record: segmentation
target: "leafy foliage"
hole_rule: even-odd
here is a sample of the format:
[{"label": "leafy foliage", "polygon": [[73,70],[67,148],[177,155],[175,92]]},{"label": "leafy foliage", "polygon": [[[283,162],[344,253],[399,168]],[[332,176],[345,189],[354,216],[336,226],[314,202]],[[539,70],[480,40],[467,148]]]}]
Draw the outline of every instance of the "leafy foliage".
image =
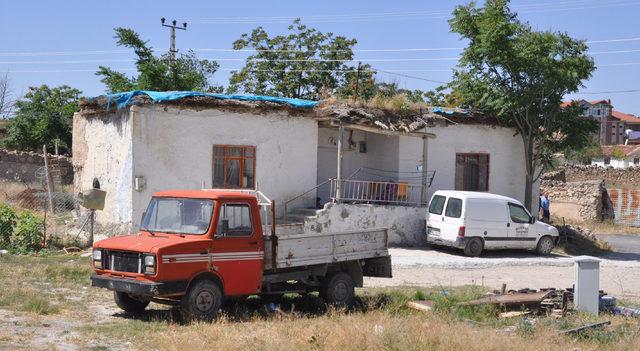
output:
[{"label": "leafy foliage", "polygon": [[625,153],[622,149],[618,148],[614,148],[611,153],[611,157],[618,159],[622,159],[626,158],[626,154]]},{"label": "leafy foliage", "polygon": [[[238,50],[250,48],[258,51],[246,59],[245,65],[241,70],[232,73],[228,89],[230,93],[242,92],[253,94],[262,94],[295,98],[318,99],[322,93],[334,93],[338,88],[355,83],[355,68],[345,63],[353,58],[352,47],[358,42],[354,39],[349,39],[343,36],[335,36],[331,33],[323,33],[313,28],[309,28],[296,19],[288,28],[290,34],[271,37],[262,27],[255,28],[250,34],[245,33],[233,43],[233,49]],[[367,71],[363,71],[362,79],[367,81]],[[366,87],[362,93],[367,94]]]},{"label": "leafy foliage", "polygon": [[13,228],[16,224],[17,216],[14,208],[7,204],[2,203],[4,204],[0,204],[0,248],[4,248],[3,245],[5,246],[8,245],[13,231]]},{"label": "leafy foliage", "polygon": [[117,92],[135,90],[176,91],[196,90],[201,91],[219,92],[222,88],[210,84],[209,79],[219,68],[218,62],[198,59],[193,51],[187,51],[174,59],[168,54],[155,57],[152,49],[147,42],[142,40],[136,32],[127,28],[115,28],[117,45],[133,49],[137,57],[136,65],[138,72],[138,77],[127,77],[124,73],[118,72],[108,67],[100,66],[95,75],[102,76],[101,82],[105,84],[109,92]]},{"label": "leafy foliage", "polygon": [[29,212],[25,211],[18,215],[16,224],[11,239],[11,244],[10,248],[12,252],[24,254],[26,253],[39,251],[43,246],[43,233],[44,223],[43,219]]},{"label": "leafy foliage", "polygon": [[590,163],[592,159],[600,158],[604,156],[601,147],[597,142],[593,141],[588,144],[582,147],[574,149],[569,149],[565,150],[564,154],[566,158],[570,160],[575,161],[582,163]]},{"label": "leafy foliage", "polygon": [[42,145],[46,143],[51,151],[56,141],[62,153],[71,149],[72,127],[72,119],[74,112],[78,111],[78,100],[82,91],[64,85],[59,87],[51,88],[46,85],[38,87],[30,87],[24,98],[15,103],[16,111],[15,118],[11,119],[7,129],[8,134],[3,143],[5,147],[21,150],[41,150]]},{"label": "leafy foliage", "polygon": [[518,20],[517,15],[509,9],[507,0],[487,0],[483,8],[478,8],[473,4],[455,7],[453,18],[449,21],[452,31],[469,41],[460,59],[452,86],[460,96],[461,100],[479,112],[495,116],[506,126],[515,128],[522,138],[525,152],[526,177],[525,202],[530,205],[532,185],[544,169],[545,157],[554,151],[586,145],[597,128],[597,122],[579,117],[581,110],[575,106],[561,107],[562,100],[565,95],[576,91],[582,86],[582,82],[590,77],[595,67],[593,61],[586,53],[588,48],[583,41],[576,40],[564,33],[533,30],[529,25]]}]

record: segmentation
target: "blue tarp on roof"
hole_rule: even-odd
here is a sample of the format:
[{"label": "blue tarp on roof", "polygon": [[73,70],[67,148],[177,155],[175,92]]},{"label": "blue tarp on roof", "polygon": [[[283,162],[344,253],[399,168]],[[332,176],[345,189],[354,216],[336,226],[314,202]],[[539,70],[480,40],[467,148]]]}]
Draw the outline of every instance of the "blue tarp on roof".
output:
[{"label": "blue tarp on roof", "polygon": [[219,94],[188,91],[173,91],[163,92],[140,90],[124,92],[106,95],[107,105],[107,110],[109,110],[112,101],[116,103],[119,109],[131,104],[133,98],[138,95],[147,95],[155,102],[160,102],[176,100],[188,97],[210,97],[218,99],[227,100],[256,101],[263,101],[288,104],[295,107],[306,108],[312,108],[319,102],[308,100],[255,95],[237,95]]}]

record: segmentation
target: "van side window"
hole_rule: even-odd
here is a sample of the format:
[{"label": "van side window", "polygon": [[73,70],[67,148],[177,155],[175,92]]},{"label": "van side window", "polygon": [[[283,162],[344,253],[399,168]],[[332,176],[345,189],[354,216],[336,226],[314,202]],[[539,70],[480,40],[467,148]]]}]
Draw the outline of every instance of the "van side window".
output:
[{"label": "van side window", "polygon": [[444,196],[438,195],[434,195],[429,205],[429,213],[435,214],[437,215],[441,215],[443,211],[446,198]]},{"label": "van side window", "polygon": [[511,220],[516,223],[527,223],[530,221],[530,217],[527,211],[521,206],[510,203],[509,204],[509,211]]},{"label": "van side window", "polygon": [[251,236],[253,233],[250,210],[250,206],[246,204],[228,203],[221,206],[216,234],[228,237],[238,237]]},{"label": "van side window", "polygon": [[453,218],[459,218],[461,217],[462,207],[462,201],[461,199],[453,198],[450,197],[447,203],[446,209],[445,212],[445,216]]}]

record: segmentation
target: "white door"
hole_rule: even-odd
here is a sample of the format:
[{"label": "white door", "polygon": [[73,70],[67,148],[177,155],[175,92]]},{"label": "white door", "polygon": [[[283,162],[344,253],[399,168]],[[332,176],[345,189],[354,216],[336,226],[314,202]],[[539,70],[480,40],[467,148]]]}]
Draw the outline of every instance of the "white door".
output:
[{"label": "white door", "polygon": [[455,241],[459,233],[460,227],[463,226],[463,200],[459,198],[449,197],[447,200],[443,217],[442,215],[441,225],[442,237],[446,240],[451,241]]},{"label": "white door", "polygon": [[530,230],[531,222],[531,216],[527,210],[520,204],[508,203],[510,217],[509,240],[511,243],[510,247],[519,248],[532,248],[536,242],[536,235]]},{"label": "white door", "polygon": [[442,238],[442,231],[444,219],[444,209],[446,202],[446,197],[441,195],[434,195],[430,201],[428,210],[426,228],[427,232],[427,236],[431,238]]}]

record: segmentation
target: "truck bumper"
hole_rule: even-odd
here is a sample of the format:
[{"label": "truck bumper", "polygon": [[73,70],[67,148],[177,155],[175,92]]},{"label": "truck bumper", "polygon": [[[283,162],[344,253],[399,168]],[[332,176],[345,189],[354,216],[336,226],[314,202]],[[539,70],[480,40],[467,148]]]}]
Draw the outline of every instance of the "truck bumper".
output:
[{"label": "truck bumper", "polygon": [[187,287],[188,281],[157,282],[145,282],[129,279],[104,276],[93,274],[91,277],[91,285],[95,287],[105,288],[109,290],[139,295],[156,296],[177,295],[185,292]]}]

